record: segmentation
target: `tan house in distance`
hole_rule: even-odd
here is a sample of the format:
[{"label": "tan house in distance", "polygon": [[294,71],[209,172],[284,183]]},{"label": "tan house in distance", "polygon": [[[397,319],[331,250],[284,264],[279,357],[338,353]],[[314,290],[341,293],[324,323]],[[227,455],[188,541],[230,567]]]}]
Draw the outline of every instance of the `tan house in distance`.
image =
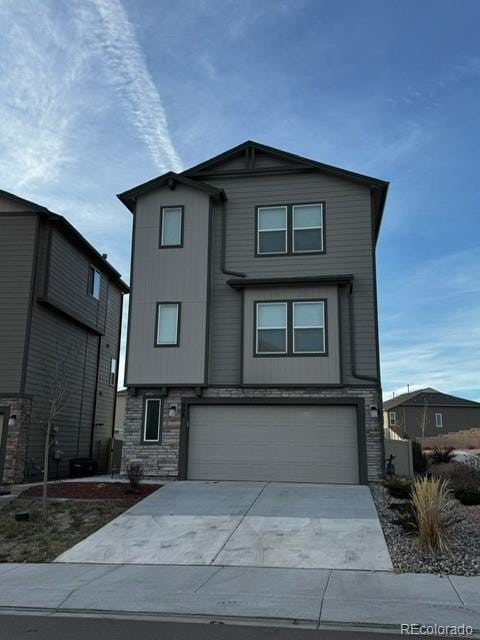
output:
[{"label": "tan house in distance", "polygon": [[429,387],[398,396],[383,402],[384,418],[384,425],[403,438],[415,439],[422,437],[422,423],[425,422],[424,437],[431,437],[480,427],[480,403],[450,395]]}]

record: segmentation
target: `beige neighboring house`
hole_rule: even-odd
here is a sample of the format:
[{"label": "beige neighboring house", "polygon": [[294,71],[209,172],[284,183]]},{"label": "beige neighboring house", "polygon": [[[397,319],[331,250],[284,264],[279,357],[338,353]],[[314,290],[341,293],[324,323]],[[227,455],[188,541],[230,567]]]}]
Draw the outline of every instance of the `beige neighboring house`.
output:
[{"label": "beige neighboring house", "polygon": [[124,390],[117,391],[116,398],[115,418],[114,425],[114,438],[117,440],[123,440],[124,436],[124,426],[126,409],[127,391],[126,389],[122,389]]}]

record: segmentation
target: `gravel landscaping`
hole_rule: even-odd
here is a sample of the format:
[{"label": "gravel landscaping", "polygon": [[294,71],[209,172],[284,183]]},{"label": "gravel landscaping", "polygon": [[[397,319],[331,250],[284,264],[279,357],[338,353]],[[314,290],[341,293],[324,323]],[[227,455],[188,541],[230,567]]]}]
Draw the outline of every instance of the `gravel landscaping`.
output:
[{"label": "gravel landscaping", "polygon": [[402,504],[406,505],[408,501],[392,498],[386,488],[380,485],[373,485],[371,491],[375,502],[394,568],[399,572],[431,573],[473,576],[480,575],[480,506],[464,506],[457,500],[453,498],[448,520],[448,527],[450,543],[450,549],[448,553],[434,555],[426,553],[419,549],[415,531],[409,531],[400,523]]}]

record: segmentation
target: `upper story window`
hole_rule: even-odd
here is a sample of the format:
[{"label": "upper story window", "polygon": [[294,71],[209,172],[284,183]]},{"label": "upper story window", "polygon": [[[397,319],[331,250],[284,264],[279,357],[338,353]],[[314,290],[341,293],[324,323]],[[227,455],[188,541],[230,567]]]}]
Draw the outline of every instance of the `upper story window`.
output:
[{"label": "upper story window", "polygon": [[116,381],[117,369],[117,359],[115,358],[111,358],[111,363],[109,377],[109,382],[110,386],[115,386]]},{"label": "upper story window", "polygon": [[300,302],[293,302],[293,353],[325,353],[325,328],[324,305],[324,301],[304,301]]},{"label": "upper story window", "polygon": [[100,299],[101,281],[101,274],[95,267],[91,265],[89,271],[88,293],[93,297],[98,300]]},{"label": "upper story window", "polygon": [[294,204],[271,206],[257,206],[257,213],[256,256],[262,256],[288,254],[323,253],[325,250],[324,203],[314,203]]},{"label": "upper story window", "polygon": [[435,413],[435,423],[437,428],[443,428],[443,414],[441,413]]},{"label": "upper story window", "polygon": [[157,303],[157,310],[156,331],[155,346],[160,347],[175,347],[179,346],[180,305],[181,304],[177,302],[169,303]]},{"label": "upper story window", "polygon": [[325,300],[308,300],[306,301],[285,301],[259,302],[255,303],[255,355],[263,356],[274,355],[297,356],[306,355],[326,355],[326,339]]},{"label": "upper story window", "polygon": [[281,206],[279,207],[259,207],[257,213],[257,254],[275,254],[287,252],[287,206]]},{"label": "upper story window", "polygon": [[171,207],[162,207],[160,218],[160,248],[164,248],[181,247],[183,244],[183,206],[175,206]]},{"label": "upper story window", "polygon": [[256,351],[258,354],[283,353],[287,353],[287,303],[283,302],[277,303],[257,303],[256,308]]},{"label": "upper story window", "polygon": [[395,411],[391,411],[390,413],[389,411],[389,422],[390,426],[396,426],[397,424],[397,420],[396,413]]},{"label": "upper story window", "polygon": [[292,210],[292,250],[294,253],[303,252],[319,252],[323,251],[323,208],[321,204],[293,205]]}]

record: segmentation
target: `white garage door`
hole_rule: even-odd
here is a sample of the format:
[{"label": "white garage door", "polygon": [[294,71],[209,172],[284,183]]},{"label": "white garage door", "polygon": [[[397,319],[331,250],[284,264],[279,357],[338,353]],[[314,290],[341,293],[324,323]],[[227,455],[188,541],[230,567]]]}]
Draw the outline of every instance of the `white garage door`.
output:
[{"label": "white garage door", "polygon": [[192,405],[190,409],[188,461],[188,479],[210,480],[242,480],[339,483],[358,483],[358,457],[356,419],[356,409],[350,406],[286,405]]}]

